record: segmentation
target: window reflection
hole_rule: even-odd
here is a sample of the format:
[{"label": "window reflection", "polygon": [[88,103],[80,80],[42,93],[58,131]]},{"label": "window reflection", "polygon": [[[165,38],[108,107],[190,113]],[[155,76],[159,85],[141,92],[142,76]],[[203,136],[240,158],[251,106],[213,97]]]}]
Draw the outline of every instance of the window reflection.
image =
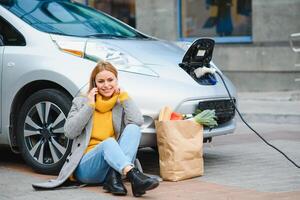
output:
[{"label": "window reflection", "polygon": [[47,7],[44,12],[45,13],[49,13],[47,14],[53,18],[51,19],[53,19],[58,22],[71,22],[77,20],[71,15],[70,11],[66,10],[62,5],[53,2],[53,3],[47,5]]},{"label": "window reflection", "polygon": [[136,23],[135,4],[135,0],[89,0],[88,2],[89,6],[91,6],[108,14],[113,16],[118,19],[133,27],[136,27]]},{"label": "window reflection", "polygon": [[182,7],[181,11],[182,29],[182,37],[201,37],[206,36],[215,37],[238,36],[251,36],[251,6],[252,0],[182,0],[181,3]]},{"label": "window reflection", "polygon": [[65,35],[89,37],[114,38],[144,38],[144,36],[129,28],[123,24],[104,14],[81,4],[74,3],[67,1],[47,1],[33,0],[35,7],[29,6],[23,3],[23,0],[14,0],[12,4],[6,6],[7,8],[22,19],[34,27],[45,32]]}]

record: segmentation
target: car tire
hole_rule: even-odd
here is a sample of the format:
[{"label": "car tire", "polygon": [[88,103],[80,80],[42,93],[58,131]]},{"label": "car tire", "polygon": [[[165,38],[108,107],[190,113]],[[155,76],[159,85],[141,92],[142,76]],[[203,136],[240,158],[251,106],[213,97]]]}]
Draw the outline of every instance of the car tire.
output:
[{"label": "car tire", "polygon": [[72,143],[64,134],[64,125],[72,102],[70,97],[61,91],[54,89],[43,89],[29,96],[21,107],[17,120],[17,139],[21,154],[26,163],[30,166],[37,172],[45,174],[57,174],[63,165],[66,158],[70,151]]}]

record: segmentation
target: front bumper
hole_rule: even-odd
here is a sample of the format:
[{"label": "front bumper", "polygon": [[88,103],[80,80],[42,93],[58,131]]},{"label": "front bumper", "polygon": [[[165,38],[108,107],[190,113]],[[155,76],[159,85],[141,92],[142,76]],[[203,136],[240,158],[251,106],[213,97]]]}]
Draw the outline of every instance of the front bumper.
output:
[{"label": "front bumper", "polygon": [[[186,101],[181,104],[174,111],[184,114],[192,114],[198,109],[215,109],[218,120],[218,127],[210,129],[204,126],[204,138],[211,138],[211,137],[233,133],[236,127],[235,111],[233,106],[228,98],[220,98],[216,99],[193,100]],[[145,118],[145,123],[142,127],[142,136],[140,144],[140,147],[156,147],[156,132],[154,122],[149,118]]]}]

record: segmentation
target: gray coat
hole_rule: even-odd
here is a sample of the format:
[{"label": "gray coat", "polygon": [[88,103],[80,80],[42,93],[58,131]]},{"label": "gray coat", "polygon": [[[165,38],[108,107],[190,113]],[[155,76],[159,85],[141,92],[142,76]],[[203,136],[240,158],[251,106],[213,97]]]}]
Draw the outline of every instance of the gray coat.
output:
[{"label": "gray coat", "polygon": [[[89,143],[91,135],[93,124],[92,126],[94,108],[88,105],[88,98],[84,96],[79,96],[74,99],[64,127],[66,137],[73,140],[72,144],[72,148],[70,153],[67,157],[65,162],[57,178],[41,183],[36,183],[32,184],[33,187],[39,189],[49,189],[57,187],[62,185],[71,175],[74,171],[78,165]],[[122,103],[117,102],[112,111],[113,125],[116,136],[118,139],[124,128],[128,124],[135,124],[139,126],[143,125],[143,119],[142,115],[140,111],[133,101],[129,98]]]}]

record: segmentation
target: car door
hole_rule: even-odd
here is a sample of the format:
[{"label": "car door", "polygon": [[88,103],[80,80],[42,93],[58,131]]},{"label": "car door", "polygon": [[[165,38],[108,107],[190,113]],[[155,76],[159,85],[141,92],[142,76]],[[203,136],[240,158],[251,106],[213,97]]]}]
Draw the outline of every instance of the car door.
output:
[{"label": "car door", "polygon": [[[5,50],[12,51],[14,50],[9,48],[17,48],[25,45],[25,40],[23,36],[18,32],[14,26],[9,23],[4,17],[0,15],[0,35],[1,39],[0,48],[0,78],[1,76],[0,87],[1,90],[0,95],[0,104],[1,102],[0,111],[0,116],[1,132],[5,132],[6,131],[2,131],[2,126],[4,126],[4,121],[5,117],[4,115],[8,113],[4,111],[7,105],[5,103],[5,96],[6,88],[4,87],[5,83],[5,79],[8,77],[4,77],[4,72],[7,67],[11,67],[15,66],[13,61],[9,62],[5,62]],[[4,142],[6,141],[2,141],[0,142]],[[7,116],[6,119],[8,118]]]}]

